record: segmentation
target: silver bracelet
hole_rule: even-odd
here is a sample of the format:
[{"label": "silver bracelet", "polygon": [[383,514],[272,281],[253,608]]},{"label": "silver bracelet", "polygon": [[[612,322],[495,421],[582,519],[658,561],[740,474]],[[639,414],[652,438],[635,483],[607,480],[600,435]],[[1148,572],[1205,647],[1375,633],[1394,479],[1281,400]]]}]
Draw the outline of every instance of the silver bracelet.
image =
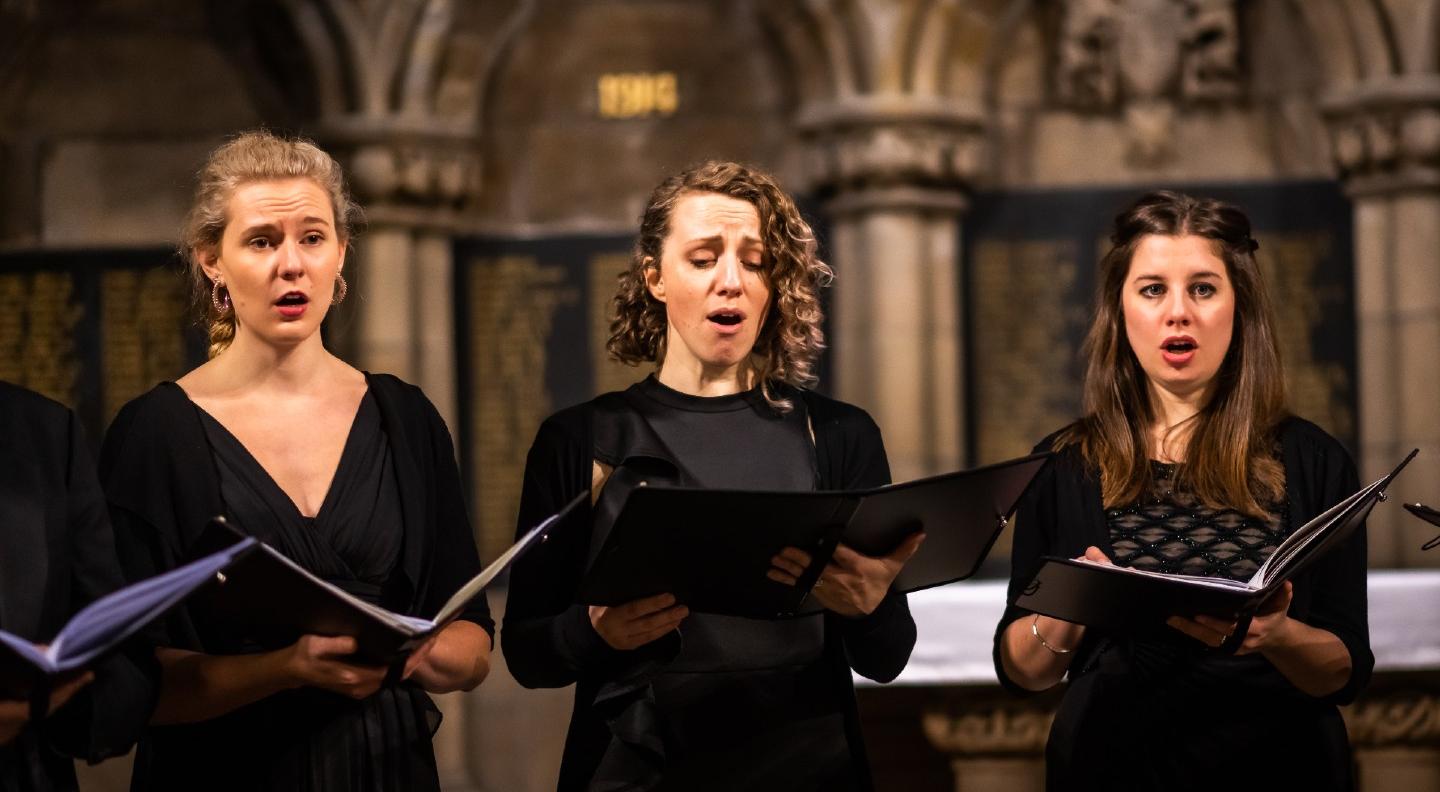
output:
[{"label": "silver bracelet", "polygon": [[1060,655],[1072,653],[1073,649],[1068,649],[1058,648],[1051,645],[1041,636],[1038,630],[1038,621],[1040,614],[1036,613],[1033,618],[1031,627],[1032,633],[1042,646],[1052,653]]}]

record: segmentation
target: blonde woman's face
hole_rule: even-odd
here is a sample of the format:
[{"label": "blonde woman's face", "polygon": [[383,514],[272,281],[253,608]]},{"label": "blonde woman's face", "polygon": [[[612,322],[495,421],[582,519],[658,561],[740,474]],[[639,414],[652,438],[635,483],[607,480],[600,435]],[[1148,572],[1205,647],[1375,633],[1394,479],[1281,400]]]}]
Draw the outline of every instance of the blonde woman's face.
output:
[{"label": "blonde woman's face", "polygon": [[311,179],[298,178],[246,183],[235,190],[229,202],[226,225],[217,256],[204,267],[212,282],[219,277],[228,291],[238,322],[237,333],[253,333],[268,343],[288,346],[315,335],[331,304],[336,278],[343,266],[345,246],[339,239],[328,194]]},{"label": "blonde woman's face", "polygon": [[757,209],[749,202],[716,193],[693,193],[681,197],[673,208],[659,266],[648,271],[647,284],[653,297],[666,305],[667,325],[666,364],[704,369],[711,374],[738,366],[753,350],[768,307],[771,291],[764,274],[764,251]]}]

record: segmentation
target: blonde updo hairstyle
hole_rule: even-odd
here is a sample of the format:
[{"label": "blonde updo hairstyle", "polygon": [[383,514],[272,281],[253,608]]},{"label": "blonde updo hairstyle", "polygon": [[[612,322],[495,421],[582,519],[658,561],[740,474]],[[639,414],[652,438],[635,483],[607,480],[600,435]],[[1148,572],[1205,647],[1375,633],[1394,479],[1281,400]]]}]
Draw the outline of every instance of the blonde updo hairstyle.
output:
[{"label": "blonde updo hairstyle", "polygon": [[225,350],[235,338],[237,320],[232,304],[220,311],[212,299],[214,285],[203,269],[203,263],[217,255],[229,218],[227,214],[229,203],[236,189],[248,183],[296,178],[310,179],[329,195],[338,241],[348,243],[360,210],[346,189],[342,170],[337,161],[310,140],[297,137],[284,137],[266,130],[244,132],[214,150],[198,174],[196,191],[185,223],[179,248],[192,288],[192,301],[197,318],[208,332],[208,356],[213,358]]}]

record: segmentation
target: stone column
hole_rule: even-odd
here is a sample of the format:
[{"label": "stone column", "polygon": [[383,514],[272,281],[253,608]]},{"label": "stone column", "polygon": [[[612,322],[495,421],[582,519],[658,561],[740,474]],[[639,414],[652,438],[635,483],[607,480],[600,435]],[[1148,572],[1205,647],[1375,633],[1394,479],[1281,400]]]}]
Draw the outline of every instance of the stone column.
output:
[{"label": "stone column", "polygon": [[931,744],[950,758],[956,792],[989,792],[994,789],[1009,792],[1041,792],[1045,787],[1044,752],[1054,714],[1050,707],[1014,702],[996,703],[1006,693],[996,690],[987,694],[977,694],[973,702],[967,702],[961,714],[953,712],[928,712],[923,717],[924,731]]},{"label": "stone column", "polygon": [[[1404,502],[1440,500],[1440,307],[1440,269],[1435,262],[1440,243],[1440,82],[1407,77],[1372,81],[1326,105],[1335,157],[1347,190],[1355,203],[1355,247],[1360,434],[1359,461],[1362,479],[1374,479],[1391,468],[1413,447],[1422,450],[1390,492]],[[1418,548],[1435,531],[1394,506],[1377,509],[1369,522],[1373,566],[1440,566],[1440,558]]]},{"label": "stone column", "polygon": [[1424,789],[1440,789],[1440,698],[1433,694],[1410,690],[1397,690],[1367,697],[1345,711],[1346,724],[1355,752],[1360,792],[1405,792]]},{"label": "stone column", "polygon": [[835,373],[832,382],[837,397],[868,409],[883,431],[893,477],[902,480],[953,470],[965,464],[963,329],[960,259],[960,222],[967,205],[966,186],[977,162],[981,124],[977,115],[952,106],[891,97],[883,104],[852,99],[812,108],[800,124],[816,155],[812,174],[819,192],[831,196],[825,205],[832,226],[829,252],[837,277],[830,325]]}]

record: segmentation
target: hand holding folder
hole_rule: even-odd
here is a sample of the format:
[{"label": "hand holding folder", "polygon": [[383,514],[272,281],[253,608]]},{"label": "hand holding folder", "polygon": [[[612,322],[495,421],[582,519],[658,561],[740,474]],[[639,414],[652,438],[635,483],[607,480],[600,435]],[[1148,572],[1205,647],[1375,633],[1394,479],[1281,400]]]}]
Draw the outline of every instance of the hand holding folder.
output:
[{"label": "hand holding folder", "polygon": [[[58,690],[72,682],[97,661],[233,564],[247,556],[254,549],[255,541],[248,539],[207,555],[168,572],[123,588],[97,599],[74,615],[46,646],[40,647],[16,635],[0,630],[0,700],[33,700],[48,697],[51,690]],[[48,706],[35,708],[48,711]]]},{"label": "hand holding folder", "polygon": [[1090,561],[1047,557],[1030,583],[1012,599],[1012,605],[1064,621],[1126,633],[1179,616],[1191,617],[1202,614],[1238,623],[1220,648],[1232,652],[1244,641],[1249,620],[1266,606],[1298,572],[1332,550],[1361,525],[1377,502],[1385,499],[1385,489],[1418,452],[1412,451],[1392,472],[1352,494],[1292,532],[1248,581],[1155,572]]},{"label": "hand holding folder", "polygon": [[[615,606],[669,593],[691,611],[758,618],[778,618],[819,611],[823,606],[806,598],[840,543],[872,559],[890,555],[910,536],[922,530],[928,538],[895,578],[894,589],[907,592],[955,581],[973,575],[1049,454],[1038,454],[990,466],[863,491],[762,492],[637,486],[629,495],[582,580],[577,600],[586,605]],[[772,561],[787,548],[798,548],[810,562],[792,576],[793,585],[768,577]]]},{"label": "hand holding folder", "polygon": [[227,570],[223,578],[197,595],[196,608],[268,649],[289,646],[304,636],[344,636],[354,639],[357,659],[374,664],[389,664],[411,654],[451,622],[526,550],[545,539],[547,532],[589,496],[587,492],[532,529],[452,595],[433,616],[426,618],[396,613],[359,598],[309,572],[272,547],[245,536],[219,517],[212,520],[196,543],[196,553],[242,541],[255,542],[257,549]]}]

